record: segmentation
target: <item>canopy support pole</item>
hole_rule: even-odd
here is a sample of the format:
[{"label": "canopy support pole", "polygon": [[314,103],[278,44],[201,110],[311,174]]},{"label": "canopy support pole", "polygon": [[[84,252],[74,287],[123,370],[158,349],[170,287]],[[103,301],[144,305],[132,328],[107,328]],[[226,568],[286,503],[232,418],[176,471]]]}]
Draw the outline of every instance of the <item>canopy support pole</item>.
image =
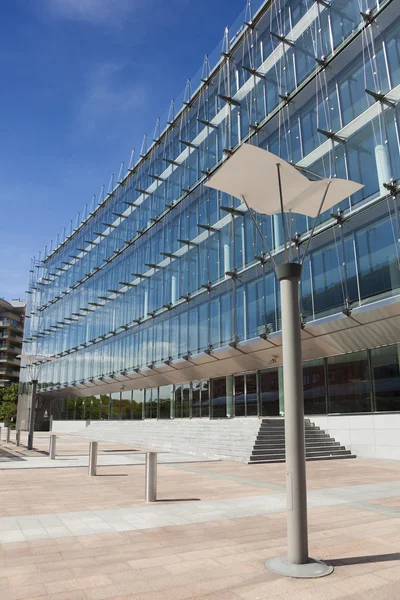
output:
[{"label": "canopy support pole", "polygon": [[288,552],[287,557],[276,557],[268,559],[265,564],[268,570],[281,575],[299,578],[308,578],[321,577],[329,574],[333,571],[333,567],[309,557],[308,552],[307,503],[304,408],[299,293],[299,284],[303,265],[296,263],[284,263],[276,267],[275,272],[280,283],[281,295],[282,345],[284,388],[285,419],[286,483],[287,519],[287,542]]}]

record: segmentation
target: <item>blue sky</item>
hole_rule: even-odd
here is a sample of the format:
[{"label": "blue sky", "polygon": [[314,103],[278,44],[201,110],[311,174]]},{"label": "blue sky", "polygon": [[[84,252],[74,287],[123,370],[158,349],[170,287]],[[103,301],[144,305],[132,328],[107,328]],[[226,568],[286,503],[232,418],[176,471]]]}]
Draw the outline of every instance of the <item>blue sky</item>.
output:
[{"label": "blue sky", "polygon": [[60,233],[100,188],[103,183],[108,185],[112,171],[117,176],[122,159],[127,164],[133,146],[139,151],[144,133],[152,138],[157,117],[168,111],[171,99],[178,96],[185,86],[187,78],[193,76],[203,62],[204,55],[221,43],[224,27],[233,23],[246,4],[245,0],[75,0],[4,0],[0,25],[0,70],[2,85],[0,100],[1,127],[0,196],[0,297],[11,298],[25,297],[30,259]]}]

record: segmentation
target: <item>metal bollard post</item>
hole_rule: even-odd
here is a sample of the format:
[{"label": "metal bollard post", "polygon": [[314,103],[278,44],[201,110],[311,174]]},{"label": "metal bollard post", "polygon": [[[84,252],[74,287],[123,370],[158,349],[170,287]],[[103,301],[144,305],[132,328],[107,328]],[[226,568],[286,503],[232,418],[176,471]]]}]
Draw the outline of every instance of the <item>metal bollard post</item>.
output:
[{"label": "metal bollard post", "polygon": [[15,440],[16,446],[20,446],[20,438],[21,432],[18,428],[18,430],[16,430],[16,442]]},{"label": "metal bollard post", "polygon": [[91,476],[96,476],[97,474],[97,464],[98,446],[98,442],[94,441],[92,441],[91,443],[90,441],[89,452],[89,466],[88,475]]},{"label": "metal bollard post", "polygon": [[156,501],[157,491],[157,452],[147,452],[146,455],[146,466],[145,489],[145,499],[147,503],[154,502]]},{"label": "metal bollard post", "polygon": [[49,458],[53,460],[56,458],[56,439],[57,439],[55,434],[51,434],[50,436],[49,453]]},{"label": "metal bollard post", "polygon": [[9,443],[10,441],[10,428],[9,427],[5,428],[6,430],[6,443]]},{"label": "metal bollard post", "polygon": [[0,440],[1,442],[2,431],[2,427],[0,427]]}]

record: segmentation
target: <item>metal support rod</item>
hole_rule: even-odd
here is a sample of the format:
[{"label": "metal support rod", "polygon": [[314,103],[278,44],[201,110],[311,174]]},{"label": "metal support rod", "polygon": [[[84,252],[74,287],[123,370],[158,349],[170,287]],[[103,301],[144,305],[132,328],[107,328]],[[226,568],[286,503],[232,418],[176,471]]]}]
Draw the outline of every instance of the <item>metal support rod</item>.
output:
[{"label": "metal support rod", "polygon": [[290,238],[289,241],[287,237],[286,224],[285,215],[284,211],[283,198],[282,184],[281,180],[280,165],[281,164],[277,163],[277,171],[279,191],[281,214],[283,232],[284,242],[285,255],[287,256],[286,260],[288,260],[287,249],[287,243],[291,243]]},{"label": "metal support rod", "polygon": [[254,215],[252,210],[248,204],[246,199],[244,195],[242,195],[243,202],[244,202],[246,206],[258,233],[259,233],[261,239],[269,255],[274,266],[275,267],[276,267],[276,263],[274,258],[269,247],[260,227]]},{"label": "metal support rod", "polygon": [[316,217],[315,218],[313,226],[309,236],[303,256],[302,263],[300,264],[303,264],[307,254],[311,241],[313,237],[316,226],[322,210],[330,185],[331,181],[328,181],[327,186],[323,195],[319,209]]},{"label": "metal support rod", "polygon": [[52,461],[53,460],[56,458],[56,441],[57,439],[55,434],[51,434],[50,436],[49,447],[49,457]]},{"label": "metal support rod", "polygon": [[146,452],[146,463],[145,486],[145,499],[147,503],[154,502],[156,501],[157,491],[157,452]]},{"label": "metal support rod", "polygon": [[287,519],[287,556],[268,559],[265,564],[269,570],[284,575],[295,577],[316,577],[329,574],[333,568],[313,559],[309,559],[308,546],[306,468],[304,409],[301,339],[299,296],[299,284],[303,265],[296,263],[279,264],[275,271],[280,284],[281,300],[283,377],[284,381],[286,479]]},{"label": "metal support rod", "polygon": [[98,446],[98,442],[94,441],[91,441],[89,447],[89,464],[88,475],[91,476],[96,476],[97,474],[97,466]]},{"label": "metal support rod", "polygon": [[36,393],[38,380],[32,380],[32,390],[31,403],[30,414],[29,425],[28,442],[27,446],[28,450],[32,450],[33,446],[34,429],[35,423],[36,398]]}]

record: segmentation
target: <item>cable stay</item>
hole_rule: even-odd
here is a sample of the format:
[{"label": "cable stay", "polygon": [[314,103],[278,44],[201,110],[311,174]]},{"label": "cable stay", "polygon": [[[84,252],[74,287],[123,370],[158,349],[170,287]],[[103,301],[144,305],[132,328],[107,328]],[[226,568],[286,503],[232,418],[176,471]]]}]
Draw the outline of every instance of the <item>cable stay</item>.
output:
[{"label": "cable stay", "polygon": [[130,173],[134,170],[135,162],[135,148],[132,148],[131,154],[128,167],[128,172]]},{"label": "cable stay", "polygon": [[160,137],[161,131],[161,121],[160,117],[157,117],[156,123],[153,136],[153,140],[156,144],[158,142]]},{"label": "cable stay", "polygon": [[121,162],[121,163],[117,181],[117,184],[122,185],[124,184],[124,177],[125,179],[124,170],[124,161]]},{"label": "cable stay", "polygon": [[144,135],[140,152],[140,155],[143,159],[147,154],[147,134],[144,134]]},{"label": "cable stay", "polygon": [[338,209],[337,213],[331,213],[331,217],[335,220],[339,228],[340,234],[342,261],[340,261],[337,238],[336,237],[335,227],[332,228],[335,242],[335,246],[338,264],[341,280],[344,307],[342,311],[346,316],[350,316],[351,312],[350,301],[348,287],[348,280],[347,265],[345,257],[345,249],[343,229],[343,225],[346,219],[343,215],[343,210]]}]

